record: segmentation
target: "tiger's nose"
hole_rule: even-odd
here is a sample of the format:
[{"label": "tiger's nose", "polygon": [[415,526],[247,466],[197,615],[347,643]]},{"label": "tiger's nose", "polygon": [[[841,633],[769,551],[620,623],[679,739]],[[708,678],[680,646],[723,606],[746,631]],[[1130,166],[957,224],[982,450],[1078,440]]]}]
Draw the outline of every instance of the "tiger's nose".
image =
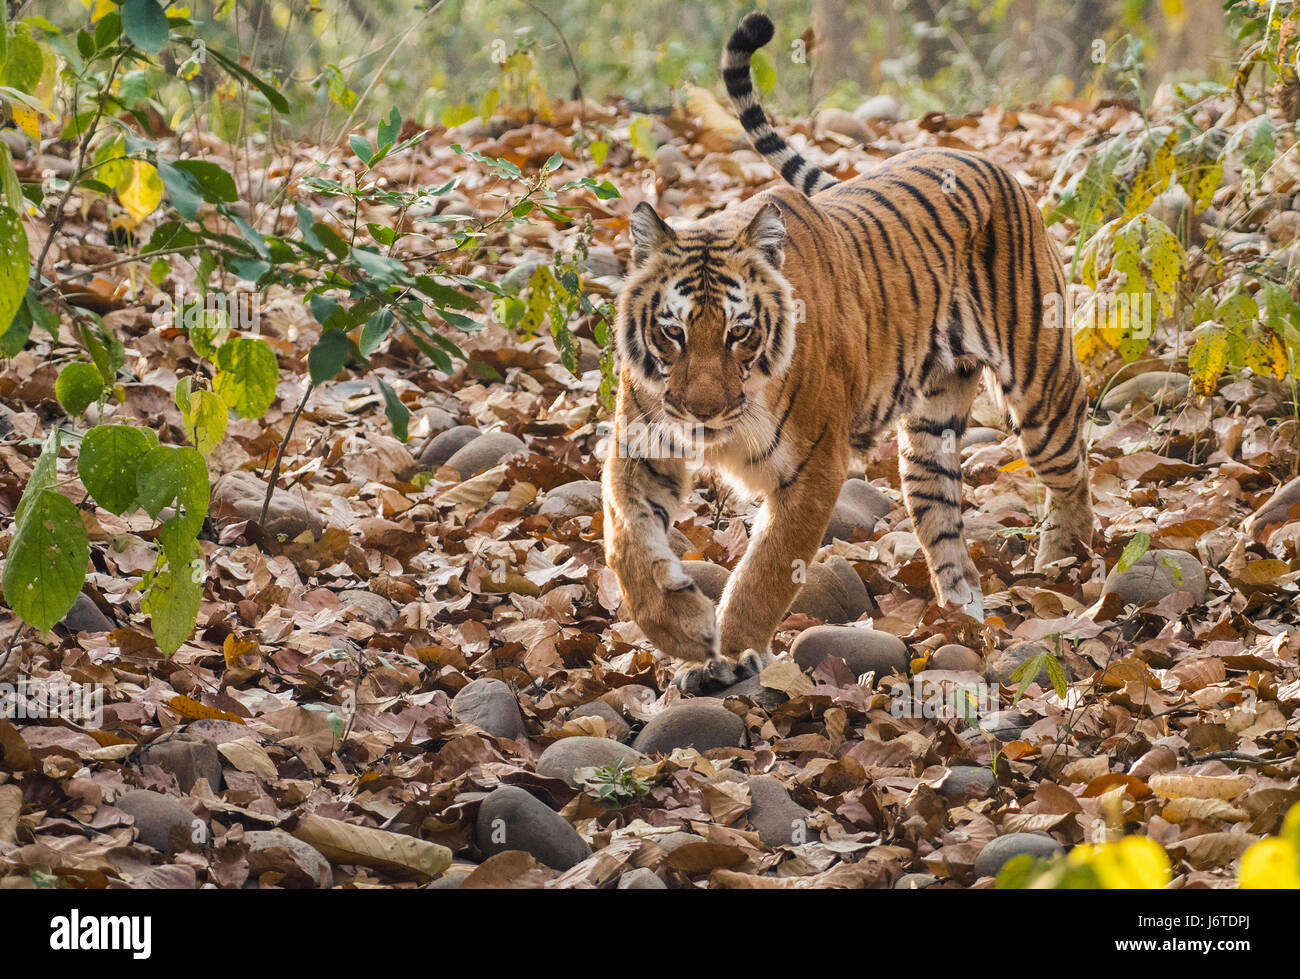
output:
[{"label": "tiger's nose", "polygon": [[724,419],[734,413],[744,401],[743,393],[735,404],[729,403],[722,392],[705,390],[682,399],[670,394],[665,397],[667,404],[679,413],[685,415],[702,424],[706,424]]}]

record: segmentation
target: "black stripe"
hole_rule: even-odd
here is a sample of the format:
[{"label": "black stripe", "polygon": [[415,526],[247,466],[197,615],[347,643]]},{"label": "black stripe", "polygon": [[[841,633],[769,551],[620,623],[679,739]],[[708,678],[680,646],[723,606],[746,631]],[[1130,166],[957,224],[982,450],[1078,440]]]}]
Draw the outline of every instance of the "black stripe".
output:
[{"label": "black stripe", "polygon": [[780,489],[787,489],[797,481],[803,470],[816,452],[819,446],[825,437],[829,429],[829,419],[823,427],[821,433],[811,446],[807,455],[788,478],[780,483]]}]

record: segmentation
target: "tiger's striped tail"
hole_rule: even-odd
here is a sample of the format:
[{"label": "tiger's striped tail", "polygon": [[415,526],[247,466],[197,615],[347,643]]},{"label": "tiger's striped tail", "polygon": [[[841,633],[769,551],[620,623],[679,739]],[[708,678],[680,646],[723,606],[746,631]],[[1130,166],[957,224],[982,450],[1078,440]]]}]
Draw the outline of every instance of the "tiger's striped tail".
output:
[{"label": "tiger's striped tail", "polygon": [[767,15],[753,10],[743,18],[728,42],[722,58],[722,72],[728,93],[755,148],[781,175],[785,181],[809,196],[841,182],[820,168],[809,163],[771,128],[753,87],[750,65],[753,52],[767,44],[774,35],[774,25]]}]

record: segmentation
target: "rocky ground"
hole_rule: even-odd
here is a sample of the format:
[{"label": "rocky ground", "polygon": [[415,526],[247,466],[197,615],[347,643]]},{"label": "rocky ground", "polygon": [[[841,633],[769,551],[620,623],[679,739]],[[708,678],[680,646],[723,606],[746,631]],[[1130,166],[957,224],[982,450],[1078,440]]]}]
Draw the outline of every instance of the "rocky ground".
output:
[{"label": "rocky ground", "polygon": [[[93,572],[73,613],[45,640],[0,618],[0,638],[11,646],[4,673],[104,685],[103,725],[0,719],[0,883],[100,887],[988,887],[1007,858],[1142,832],[1166,847],[1178,887],[1232,885],[1234,861],[1300,798],[1297,764],[1299,512],[1294,413],[1280,384],[1229,377],[1210,398],[1191,397],[1171,339],[1123,374],[1096,407],[1088,429],[1098,526],[1096,558],[1047,576],[1032,573],[1031,551],[1041,510],[1037,485],[990,403],[980,401],[962,451],[966,524],[991,619],[982,626],[937,606],[901,498],[892,439],[845,485],[830,534],[774,644],[780,658],[761,675],[710,697],[688,698],[669,685],[672,669],[619,614],[618,584],[602,559],[597,351],[585,321],[580,377],[561,368],[550,337],[524,342],[493,322],[464,343],[477,365],[444,375],[399,339],[374,360],[413,412],[411,441],[396,440],[370,381],[340,379],[314,390],[293,432],[267,519],[259,523],[269,463],[306,386],[305,355],[320,330],[293,295],[269,295],[260,327],[281,359],[280,397],[262,422],[235,421],[211,460],[215,494],[203,544],[209,575],[196,635],[168,660],[155,648],[134,586],[153,561],[143,522],[82,506],[93,544]],[[707,105],[652,122],[659,147],[648,161],[629,144],[626,113],[589,104],[586,120],[608,127],[609,155],[599,173],[571,150],[572,104],[549,127],[502,118],[431,136],[419,152],[384,164],[393,183],[463,181],[442,208],[491,215],[493,182],[448,147],[453,141],[533,167],[560,151],[569,177],[593,173],[616,183],[623,200],[579,198],[594,219],[584,278],[597,299],[617,293],[627,255],[626,213],[649,194],[667,215],[696,216],[760,189],[774,174]],[[991,154],[1043,195],[1068,145],[1142,125],[1129,107],[1062,104],[1021,112],[894,122],[892,106],[783,126],[839,174],[914,145],[968,146]],[[172,388],[197,362],[183,335],[151,328],[150,287],[123,266],[82,279],[128,347],[129,379],[115,417],[142,419],[170,442],[183,439]],[[12,513],[44,433],[64,418],[52,395],[59,364],[72,349],[41,336],[0,370],[0,507]],[[746,546],[752,506],[703,476],[675,522],[674,545],[705,592],[716,596]],[[499,233],[463,270],[521,285],[534,265],[572,247],[576,231],[541,222]],[[114,255],[104,215],[90,208],[80,244],[51,260],[67,277]],[[1061,696],[1044,669],[1016,698],[1015,668],[1045,648],[1060,658],[1068,685]],[[1236,244],[1266,253],[1290,247],[1264,213]],[[981,711],[931,709],[942,684],[975,691]],[[1127,571],[1116,568],[1125,545],[1144,532],[1151,548]],[[62,166],[56,147],[18,164],[27,175]],[[81,502],[72,448],[63,462],[64,492]],[[347,151],[300,147],[302,159],[333,152],[340,169]],[[1115,365],[1091,373],[1100,394]]]}]

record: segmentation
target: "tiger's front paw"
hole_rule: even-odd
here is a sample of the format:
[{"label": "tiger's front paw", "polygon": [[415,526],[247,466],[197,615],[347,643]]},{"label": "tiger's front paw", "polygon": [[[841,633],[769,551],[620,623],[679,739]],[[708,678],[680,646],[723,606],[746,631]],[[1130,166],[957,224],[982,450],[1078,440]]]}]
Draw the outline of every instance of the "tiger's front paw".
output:
[{"label": "tiger's front paw", "polygon": [[689,576],[679,572],[679,576],[666,577],[662,583],[663,591],[649,600],[648,605],[636,619],[642,630],[661,651],[670,657],[693,661],[707,660],[718,655],[719,643],[714,606]]},{"label": "tiger's front paw", "polygon": [[722,657],[713,658],[701,665],[679,670],[672,680],[672,684],[685,693],[695,696],[704,696],[732,686],[761,672],[772,658],[749,648],[734,663]]}]

